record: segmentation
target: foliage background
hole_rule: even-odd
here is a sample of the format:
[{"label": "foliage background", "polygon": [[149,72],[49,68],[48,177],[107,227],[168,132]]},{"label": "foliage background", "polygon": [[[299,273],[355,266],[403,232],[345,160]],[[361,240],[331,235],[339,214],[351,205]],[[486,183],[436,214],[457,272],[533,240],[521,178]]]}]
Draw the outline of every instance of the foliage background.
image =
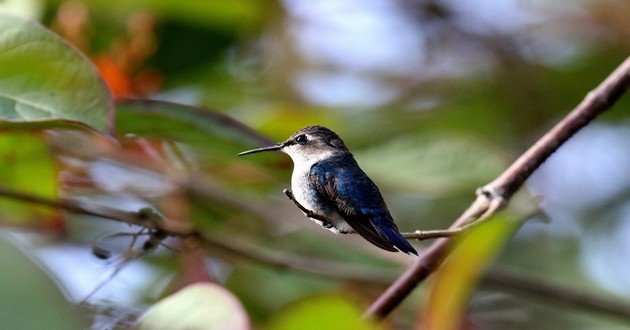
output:
[{"label": "foliage background", "polygon": [[[208,109],[244,123],[278,142],[299,128],[313,124],[327,125],[342,136],[366,172],[378,183],[401,230],[444,228],[471,202],[475,188],[491,180],[580,100],[626,57],[630,48],[629,4],[621,1],[538,2],[450,1],[248,1],[55,1],[4,1],[0,8],[41,21],[90,58],[103,75],[117,99],[146,97]],[[115,132],[125,153],[174,171],[188,171],[214,187],[215,199],[173,194],[167,178],[122,164],[87,133],[2,130],[2,181],[24,178],[16,187],[42,187],[79,202],[134,210],[150,204],[168,215],[179,214],[231,245],[289,258],[300,255],[328,259],[367,270],[366,276],[396,276],[411,259],[379,251],[357,237],[333,236],[305,220],[280,193],[289,184],[291,163],[284,155],[263,155],[237,160],[234,154],[265,143],[264,138],[203,112],[184,113],[178,106],[117,103]],[[506,269],[628,303],[630,295],[628,256],[630,173],[629,98],[625,96],[614,108],[573,138],[527,182],[527,191],[510,208],[513,217],[530,219],[504,248],[490,269]],[[10,319],[13,328],[33,328],[45,323],[59,328],[124,326],[175,286],[179,265],[173,253],[164,248],[129,265],[90,299],[89,316],[75,305],[115,269],[115,264],[100,262],[89,253],[97,237],[131,229],[97,219],[46,211],[35,216],[13,206],[5,206],[1,262],[17,266],[0,274],[2,319]],[[324,321],[358,313],[384,289],[383,283],[325,277],[253,263],[218,248],[209,250],[205,265],[212,278],[237,296],[255,327],[291,327],[290,319],[300,313]],[[482,281],[472,297],[465,319],[472,327],[505,329],[614,328],[628,325],[619,319],[529,297]],[[394,315],[385,327],[406,328],[417,323],[428,294],[423,286]],[[118,238],[107,249],[123,251],[129,239]],[[18,232],[8,227],[37,227]],[[532,200],[541,207],[532,216]]]}]

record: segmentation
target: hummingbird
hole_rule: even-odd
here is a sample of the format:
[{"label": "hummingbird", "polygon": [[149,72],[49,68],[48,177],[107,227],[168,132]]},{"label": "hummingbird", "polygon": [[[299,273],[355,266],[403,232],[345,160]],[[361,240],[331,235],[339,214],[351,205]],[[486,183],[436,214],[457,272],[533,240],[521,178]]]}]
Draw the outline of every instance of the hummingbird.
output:
[{"label": "hummingbird", "polygon": [[269,151],[280,151],[290,156],[294,164],[291,180],[291,191],[285,190],[285,193],[305,215],[323,227],[337,234],[357,233],[375,246],[388,251],[417,255],[417,251],[403,238],[396,225],[378,188],[359,166],[354,157],[342,140],[334,131],[322,126],[308,126],[297,131],[285,141],[278,144],[242,152],[238,156]]}]

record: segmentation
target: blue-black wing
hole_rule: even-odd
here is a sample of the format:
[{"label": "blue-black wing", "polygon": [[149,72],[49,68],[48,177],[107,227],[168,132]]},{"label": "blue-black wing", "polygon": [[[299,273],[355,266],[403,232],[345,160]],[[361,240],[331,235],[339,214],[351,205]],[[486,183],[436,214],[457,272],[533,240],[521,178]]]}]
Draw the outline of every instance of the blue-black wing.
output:
[{"label": "blue-black wing", "polygon": [[390,214],[379,190],[371,180],[358,166],[357,162],[351,157],[343,156],[337,156],[315,164],[311,167],[309,176],[310,182],[323,204],[334,208],[357,233],[373,244],[385,250],[417,254],[416,250],[402,237]]}]

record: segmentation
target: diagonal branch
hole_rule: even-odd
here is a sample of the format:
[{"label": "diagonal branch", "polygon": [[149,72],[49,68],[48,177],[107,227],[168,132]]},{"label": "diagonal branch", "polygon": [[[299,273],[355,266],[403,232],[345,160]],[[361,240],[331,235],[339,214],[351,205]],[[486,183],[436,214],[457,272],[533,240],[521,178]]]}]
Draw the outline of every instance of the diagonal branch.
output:
[{"label": "diagonal branch", "polygon": [[[519,158],[495,180],[477,191],[477,198],[467,210],[451,225],[450,229],[457,229],[471,222],[486,218],[506,205],[512,196],[535,170],[566,141],[578,131],[600,114],[610,108],[630,86],[630,56],[602,82],[599,86],[589,93],[582,102]],[[383,319],[406,298],[414,288],[436,270],[446,256],[450,240],[446,238],[440,238],[433,242],[419,257],[416,262],[405,271],[366,311],[365,316],[377,319]]]},{"label": "diagonal branch", "polygon": [[[211,255],[227,256],[281,270],[288,269],[293,271],[345,281],[355,281],[379,285],[388,285],[394,278],[387,272],[380,272],[371,267],[352,265],[340,262],[268,250],[248,243],[224,239],[218,236],[188,230],[182,227],[173,227],[165,230],[161,234],[198,239],[201,246]],[[625,318],[630,317],[630,306],[613,299],[601,297],[568,287],[549,282],[544,278],[498,269],[491,269],[484,275],[483,284],[530,296],[537,299],[543,299],[555,304],[562,304],[575,308],[598,312],[607,315]],[[76,205],[74,201],[68,200],[56,201],[6,189],[0,187],[0,196],[18,200],[29,203],[60,209],[74,213],[123,222],[161,231],[166,221],[153,214],[151,210],[142,209],[136,212],[124,212],[114,209],[90,210]],[[427,231],[428,235],[434,231]],[[452,232],[458,233],[459,229]]]}]

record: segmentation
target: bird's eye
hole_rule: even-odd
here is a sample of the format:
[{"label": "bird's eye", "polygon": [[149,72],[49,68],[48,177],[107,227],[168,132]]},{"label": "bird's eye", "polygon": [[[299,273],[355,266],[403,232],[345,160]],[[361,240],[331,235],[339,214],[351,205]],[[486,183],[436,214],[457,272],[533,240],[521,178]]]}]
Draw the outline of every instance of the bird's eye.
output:
[{"label": "bird's eye", "polygon": [[297,136],[295,140],[297,142],[295,143],[301,144],[305,144],[307,142],[307,138],[306,135],[302,134],[302,135]]}]

